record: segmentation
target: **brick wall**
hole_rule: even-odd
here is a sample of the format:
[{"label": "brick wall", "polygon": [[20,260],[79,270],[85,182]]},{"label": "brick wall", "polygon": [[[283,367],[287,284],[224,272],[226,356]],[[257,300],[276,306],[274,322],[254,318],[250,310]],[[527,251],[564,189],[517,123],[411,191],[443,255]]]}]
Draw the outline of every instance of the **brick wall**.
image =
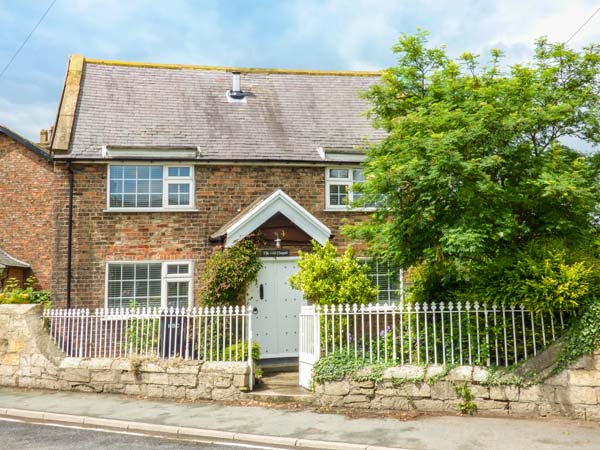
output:
[{"label": "brick wall", "polygon": [[[199,275],[215,244],[209,242],[208,237],[259,196],[281,189],[332,230],[334,245],[343,245],[347,243],[341,234],[340,226],[345,218],[350,222],[364,219],[364,213],[325,212],[325,170],[321,167],[196,166],[195,183],[197,212],[143,212],[137,213],[105,212],[107,176],[106,165],[92,164],[76,164],[75,169],[72,304],[79,307],[101,307],[104,301],[105,262],[113,260],[159,260],[192,259],[195,264],[194,287],[198,298]],[[56,233],[57,258],[54,281],[59,298],[65,299],[68,197],[65,185],[57,189],[60,203]],[[57,165],[56,169],[66,180],[67,174],[64,165]]]},{"label": "brick wall", "polygon": [[52,289],[53,245],[54,202],[52,192],[56,183],[52,165],[43,158],[7,136],[0,133],[0,246],[14,257],[30,264],[34,275],[43,289]]}]

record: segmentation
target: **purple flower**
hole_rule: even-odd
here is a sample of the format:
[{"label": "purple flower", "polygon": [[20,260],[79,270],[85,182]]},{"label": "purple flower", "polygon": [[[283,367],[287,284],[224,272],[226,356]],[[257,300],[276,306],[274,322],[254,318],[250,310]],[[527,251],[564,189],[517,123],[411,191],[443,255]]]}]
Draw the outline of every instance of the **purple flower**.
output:
[{"label": "purple flower", "polygon": [[380,337],[384,338],[391,330],[391,326],[387,326],[387,328],[380,331]]}]

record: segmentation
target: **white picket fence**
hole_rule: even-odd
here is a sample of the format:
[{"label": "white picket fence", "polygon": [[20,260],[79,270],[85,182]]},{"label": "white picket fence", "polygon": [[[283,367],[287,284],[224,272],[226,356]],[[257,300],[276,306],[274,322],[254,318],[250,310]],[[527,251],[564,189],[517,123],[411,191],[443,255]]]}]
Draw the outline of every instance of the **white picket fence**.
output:
[{"label": "white picket fence", "polygon": [[321,357],[332,353],[341,352],[357,359],[365,359],[372,363],[379,362],[402,365],[409,364],[460,364],[494,366],[508,366],[533,356],[560,336],[565,326],[563,315],[537,314],[527,310],[523,306],[507,307],[474,303],[444,303],[410,304],[402,303],[383,305],[360,305],[306,306],[302,308],[300,319],[300,378],[302,386],[310,386],[310,372],[314,363]]},{"label": "white picket fence", "polygon": [[146,308],[76,309],[48,309],[44,311],[43,318],[49,328],[50,335],[58,347],[69,356],[87,358],[124,358],[132,356],[150,357],[167,359],[177,357],[181,358],[208,361],[246,361],[251,365],[252,336],[251,311],[242,306],[234,307],[174,308]]}]

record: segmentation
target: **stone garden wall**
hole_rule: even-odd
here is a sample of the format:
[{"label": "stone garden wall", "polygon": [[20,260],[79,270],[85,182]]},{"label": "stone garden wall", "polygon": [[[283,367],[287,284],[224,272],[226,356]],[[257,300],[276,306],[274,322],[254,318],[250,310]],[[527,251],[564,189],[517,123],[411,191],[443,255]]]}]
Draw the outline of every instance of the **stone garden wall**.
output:
[{"label": "stone garden wall", "polygon": [[[405,366],[386,369],[382,381],[358,381],[347,379],[315,385],[316,401],[321,406],[372,409],[457,413],[459,402],[464,402],[454,388],[465,384],[474,397],[472,401],[476,408],[475,413],[481,415],[508,415],[534,417],[557,416],[587,420],[600,421],[600,350],[593,354],[582,358],[568,369],[555,376],[546,379],[543,383],[526,387],[511,383],[510,375],[504,384],[497,385],[489,378],[487,369],[468,366],[457,367],[445,374],[441,366]],[[550,370],[552,361],[551,353],[556,353],[556,348],[529,361],[526,370],[537,370],[538,374]],[[368,370],[354,379],[369,378]]]},{"label": "stone garden wall", "polygon": [[75,391],[118,393],[158,398],[198,400],[196,399],[233,400],[242,398],[249,387],[249,366],[243,362],[202,362],[177,359],[165,360],[90,358],[67,358],[52,342],[40,319],[41,305],[0,305],[0,385],[30,388]]},{"label": "stone garden wall", "polygon": [[[17,387],[75,391],[118,393],[155,398],[229,400],[244,399],[249,388],[249,368],[246,363],[207,362],[187,361],[178,359],[164,360],[80,358],[66,357],[52,342],[40,319],[41,305],[0,305],[0,385]],[[468,366],[458,367],[448,371],[439,366],[408,366],[387,368],[382,377],[373,377],[368,368],[351,379],[316,384],[314,402],[319,406],[449,413],[454,414],[458,411],[458,404],[465,401],[457,393],[455,387],[465,385],[473,396],[476,413],[481,415],[554,416],[600,421],[600,350],[583,358],[569,368],[537,385],[523,387],[509,377],[493,382],[486,369]],[[523,373],[530,371],[543,374],[551,370],[558,348],[554,346],[527,362],[519,370]]]}]

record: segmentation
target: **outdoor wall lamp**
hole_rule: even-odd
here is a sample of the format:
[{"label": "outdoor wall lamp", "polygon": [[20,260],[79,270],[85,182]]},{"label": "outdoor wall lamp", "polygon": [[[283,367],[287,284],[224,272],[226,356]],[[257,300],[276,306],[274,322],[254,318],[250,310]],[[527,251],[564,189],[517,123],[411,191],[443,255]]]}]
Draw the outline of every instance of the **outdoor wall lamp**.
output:
[{"label": "outdoor wall lamp", "polygon": [[281,243],[284,236],[285,238],[285,232],[283,231],[281,231],[281,236],[279,232],[275,232],[275,240],[274,240],[276,249],[280,249],[281,247]]}]

